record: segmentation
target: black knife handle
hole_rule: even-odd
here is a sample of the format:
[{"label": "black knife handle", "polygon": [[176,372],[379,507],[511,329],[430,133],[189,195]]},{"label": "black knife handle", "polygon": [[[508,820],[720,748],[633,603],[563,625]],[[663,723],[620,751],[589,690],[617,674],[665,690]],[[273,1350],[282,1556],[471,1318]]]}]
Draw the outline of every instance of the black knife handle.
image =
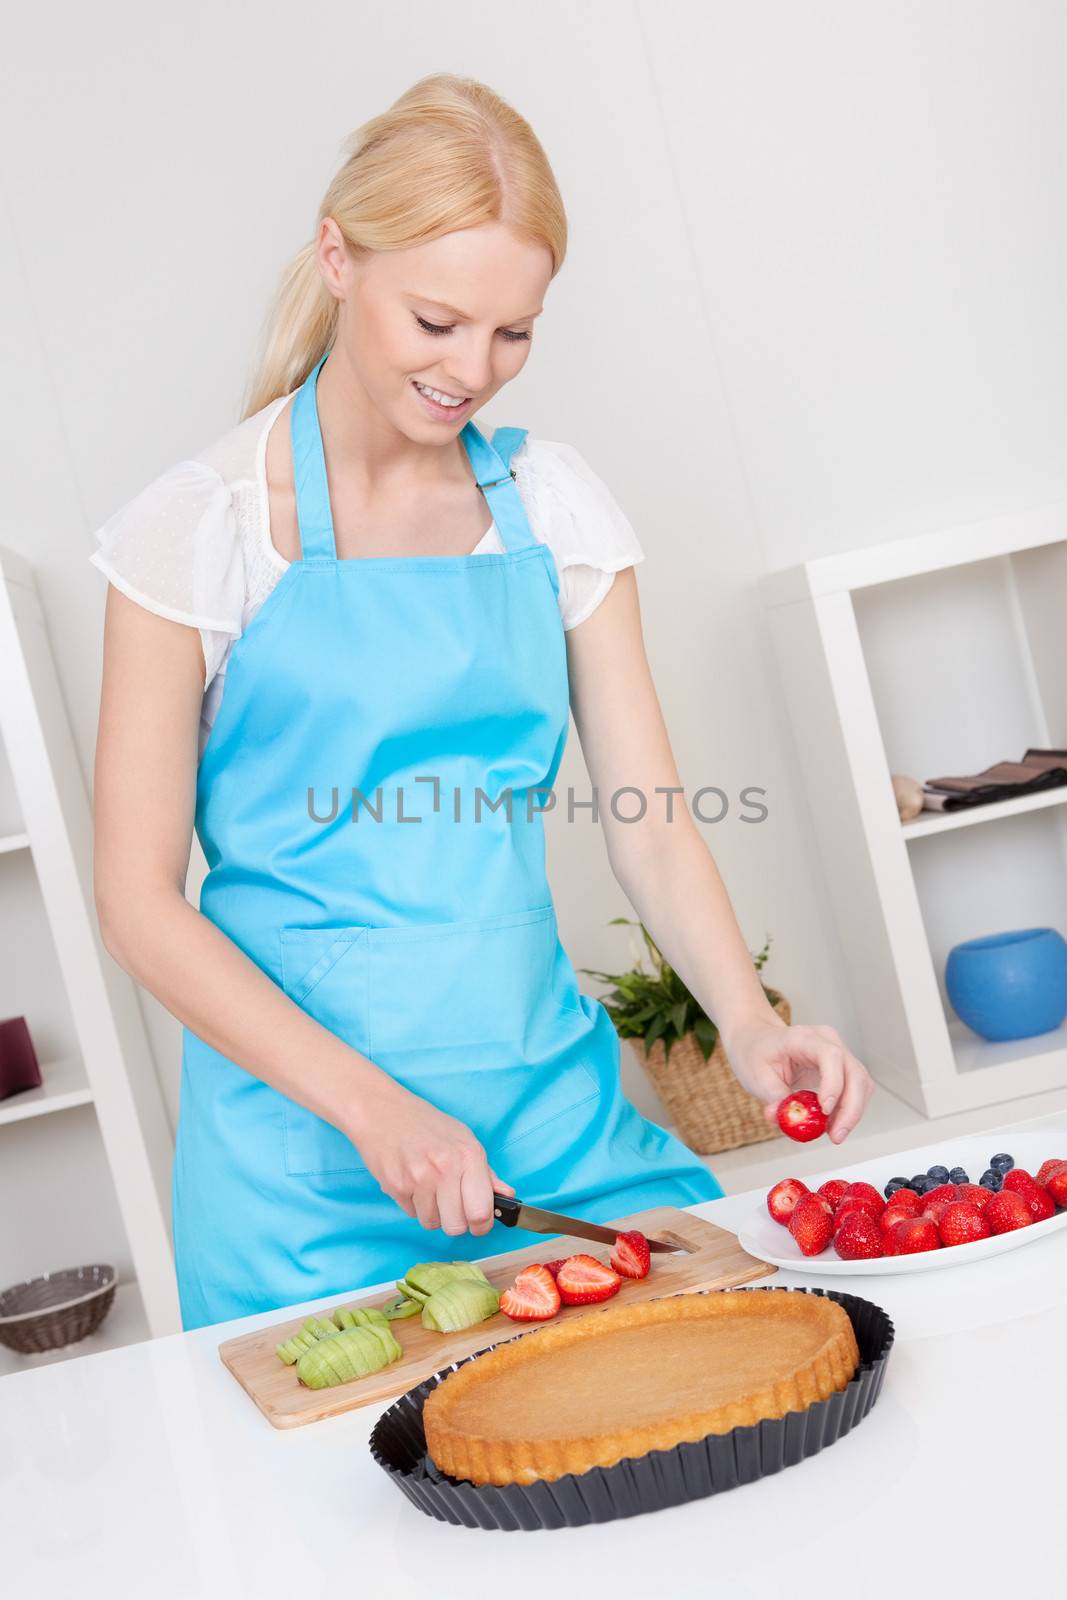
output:
[{"label": "black knife handle", "polygon": [[507,1227],[513,1227],[517,1225],[522,1202],[517,1199],[494,1192],[493,1196],[494,1214],[497,1220]]}]

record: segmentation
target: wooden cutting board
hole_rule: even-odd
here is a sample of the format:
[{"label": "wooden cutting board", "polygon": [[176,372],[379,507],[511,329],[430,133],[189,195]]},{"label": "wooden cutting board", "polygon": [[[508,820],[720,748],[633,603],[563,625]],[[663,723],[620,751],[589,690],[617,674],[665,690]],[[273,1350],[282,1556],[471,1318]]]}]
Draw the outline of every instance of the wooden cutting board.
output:
[{"label": "wooden cutting board", "polygon": [[[274,1347],[300,1329],[305,1317],[290,1320],[223,1342],[218,1349],[223,1362],[275,1428],[295,1427],[399,1395],[454,1361],[500,1341],[528,1333],[545,1323],[516,1323],[500,1312],[491,1318],[456,1334],[441,1334],[423,1327],[419,1314],[390,1324],[405,1354],[378,1373],[328,1389],[312,1390],[300,1383],[295,1368],[282,1363]],[[772,1274],[778,1269],[744,1252],[733,1234],[685,1211],[661,1206],[608,1225],[679,1240],[688,1248],[685,1254],[653,1254],[650,1274],[641,1280],[625,1280],[613,1303],[644,1300],[692,1290],[726,1288]],[[482,1259],[479,1264],[498,1291],[511,1284],[521,1266],[583,1251],[607,1262],[611,1247],[576,1238],[555,1237],[523,1249]],[[337,1306],[384,1305],[392,1295],[382,1292],[339,1298],[316,1312],[324,1317]],[[596,1307],[562,1307],[559,1318],[580,1317]]]}]

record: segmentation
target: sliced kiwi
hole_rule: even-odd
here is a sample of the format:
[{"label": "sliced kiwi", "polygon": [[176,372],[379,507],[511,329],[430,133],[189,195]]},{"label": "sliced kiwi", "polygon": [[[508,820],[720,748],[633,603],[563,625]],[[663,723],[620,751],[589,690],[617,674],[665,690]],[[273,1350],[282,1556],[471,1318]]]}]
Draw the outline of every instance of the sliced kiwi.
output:
[{"label": "sliced kiwi", "polygon": [[416,1299],[405,1296],[399,1296],[388,1302],[382,1309],[384,1317],[389,1321],[405,1319],[417,1313],[420,1309],[420,1302]]},{"label": "sliced kiwi", "polygon": [[422,1309],[422,1322],[425,1327],[442,1332],[455,1332],[473,1326],[495,1314],[499,1308],[499,1293],[486,1281],[460,1279],[443,1283],[431,1296]]},{"label": "sliced kiwi", "polygon": [[[298,1378],[310,1388],[319,1389],[367,1376],[383,1368],[400,1355],[401,1351],[386,1325],[375,1321],[367,1325],[351,1327],[315,1343],[301,1355],[296,1365]],[[395,1347],[394,1355],[386,1342],[387,1337]]]},{"label": "sliced kiwi", "polygon": [[333,1322],[312,1316],[306,1319],[302,1328],[288,1340],[276,1345],[276,1352],[281,1360],[287,1364],[292,1365],[296,1363],[301,1355],[315,1343],[336,1333],[337,1329]]},{"label": "sliced kiwi", "polygon": [[445,1283],[457,1280],[467,1280],[488,1283],[484,1273],[476,1264],[464,1261],[419,1263],[410,1268],[403,1279],[397,1281],[396,1287],[402,1297],[412,1298],[424,1305],[431,1295]]},{"label": "sliced kiwi", "polygon": [[356,1326],[366,1326],[372,1323],[387,1321],[383,1312],[378,1307],[355,1307],[339,1307],[332,1314],[337,1327],[344,1329]]}]

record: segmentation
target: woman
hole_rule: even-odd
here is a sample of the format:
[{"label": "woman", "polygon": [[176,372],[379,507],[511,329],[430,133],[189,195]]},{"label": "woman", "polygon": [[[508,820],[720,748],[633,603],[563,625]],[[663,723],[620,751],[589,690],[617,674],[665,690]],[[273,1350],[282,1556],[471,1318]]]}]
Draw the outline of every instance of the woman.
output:
[{"label": "woman", "polygon": [[[385,1281],[421,1257],[479,1256],[528,1241],[493,1222],[493,1189],[595,1220],[722,1195],[721,1185],[680,1142],[638,1114],[619,1091],[619,1042],[603,1005],[582,993],[560,941],[544,866],[543,817],[573,714],[596,791],[679,784],[643,649],[633,565],[642,555],[623,513],[577,452],[505,427],[486,438],[471,420],[524,367],[546,290],[564,260],[563,206],[544,152],[525,121],[481,84],[436,74],[361,129],[321,206],[318,231],[285,276],[244,422],[195,458],[177,464],[104,525],[93,561],[110,577],[96,777],[96,903],[108,950],[184,1024],[181,1107],[174,1172],[174,1237],[183,1320],[187,1328]],[[739,1079],[771,1108],[789,1086],[817,1086],[839,1141],[860,1117],[872,1083],[831,1027],[785,1026],[768,1005],[713,861],[683,806],[670,823],[650,805],[639,824],[602,816],[612,869],[641,917],[719,1026]],[[210,867],[196,911],[182,893],[194,823]]]}]

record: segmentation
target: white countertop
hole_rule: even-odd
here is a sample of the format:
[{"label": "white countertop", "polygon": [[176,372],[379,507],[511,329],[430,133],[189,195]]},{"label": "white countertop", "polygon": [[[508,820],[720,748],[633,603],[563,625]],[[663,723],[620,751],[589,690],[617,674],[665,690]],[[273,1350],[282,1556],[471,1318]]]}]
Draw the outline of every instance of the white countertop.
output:
[{"label": "white countertop", "polygon": [[[151,1594],[153,1600],[254,1596],[259,1600],[345,1594],[373,1600],[477,1600],[483,1590],[513,1600],[609,1593],[614,1596],[722,1596],[732,1600],[905,1600],[913,1593],[988,1593],[1005,1578],[1046,1596],[1062,1590],[1063,1417],[1067,1416],[1067,1234],[1066,1230],[984,1262],[931,1272],[843,1279],[782,1272],[765,1283],[847,1289],[883,1305],[897,1326],[879,1402],[857,1429],[817,1456],[770,1478],[685,1506],[615,1523],[552,1533],[491,1533],[439,1524],[414,1509],[373,1462],[366,1444],[381,1405],[284,1433],[271,1427],[217,1359],[221,1339],[283,1318],[278,1312],[40,1368],[0,1379],[0,1571],[5,1591],[63,1600]],[[764,1197],[763,1188],[692,1209],[731,1228]]]}]

